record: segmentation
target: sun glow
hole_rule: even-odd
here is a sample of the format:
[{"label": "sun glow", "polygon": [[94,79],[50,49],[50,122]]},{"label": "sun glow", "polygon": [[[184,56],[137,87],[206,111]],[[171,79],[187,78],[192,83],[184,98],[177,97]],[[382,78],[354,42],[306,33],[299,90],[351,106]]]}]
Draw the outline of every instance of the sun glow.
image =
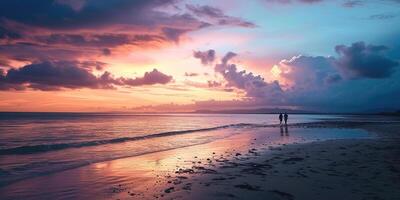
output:
[{"label": "sun glow", "polygon": [[282,73],[282,70],[278,67],[280,66],[274,65],[271,69],[270,71],[272,74],[274,78],[279,78],[281,73]]}]

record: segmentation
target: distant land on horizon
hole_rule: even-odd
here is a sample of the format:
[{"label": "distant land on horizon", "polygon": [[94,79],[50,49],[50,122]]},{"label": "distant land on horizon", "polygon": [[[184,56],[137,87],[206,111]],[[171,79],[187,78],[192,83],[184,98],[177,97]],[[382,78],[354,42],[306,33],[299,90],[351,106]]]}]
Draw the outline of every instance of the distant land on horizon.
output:
[{"label": "distant land on horizon", "polygon": [[353,112],[321,112],[306,110],[287,109],[273,108],[261,108],[257,109],[242,109],[220,110],[196,110],[195,113],[216,114],[269,114],[276,114],[280,113],[297,114],[372,114],[385,115],[389,115],[400,116],[400,110],[394,111],[380,110],[382,111],[375,111]]},{"label": "distant land on horizon", "polygon": [[319,114],[318,112],[305,110],[288,109],[274,108],[257,108],[255,109],[236,109],[216,110],[205,110],[207,109],[197,110],[193,112],[196,113],[215,114],[263,114],[274,114],[281,113],[300,114]]}]

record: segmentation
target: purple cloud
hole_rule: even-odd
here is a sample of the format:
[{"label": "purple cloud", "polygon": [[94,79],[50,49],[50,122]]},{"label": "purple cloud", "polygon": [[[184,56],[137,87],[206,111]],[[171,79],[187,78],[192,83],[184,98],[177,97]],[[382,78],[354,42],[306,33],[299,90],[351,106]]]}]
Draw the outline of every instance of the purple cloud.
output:
[{"label": "purple cloud", "polygon": [[94,75],[87,69],[81,66],[88,65],[88,63],[68,62],[64,61],[62,62],[45,62],[32,64],[16,69],[9,69],[6,74],[2,69],[0,76],[0,90],[23,90],[28,88],[47,91],[48,90],[58,90],[66,88],[71,89],[87,88],[96,89],[113,89],[115,85],[124,86],[135,86],[159,84],[166,84],[172,80],[172,76],[168,76],[160,72],[155,69],[150,72],[146,72],[143,77],[133,78],[135,79],[122,77],[118,78],[114,78],[111,73],[105,72],[100,76],[98,77]]},{"label": "purple cloud", "polygon": [[106,48],[102,49],[102,51],[103,55],[107,56],[111,55],[111,50],[107,48]]},{"label": "purple cloud", "polygon": [[224,14],[224,13],[221,9],[213,7],[206,5],[203,6],[186,4],[186,8],[190,11],[195,15],[199,17],[205,17],[212,21],[212,23],[220,25],[230,25],[246,27],[251,28],[257,26],[253,23],[236,17],[229,16]]},{"label": "purple cloud", "polygon": [[340,70],[345,77],[354,79],[359,78],[373,78],[377,79],[390,77],[394,72],[395,68],[400,64],[395,60],[391,59],[385,56],[384,52],[388,49],[386,46],[378,45],[367,45],[363,42],[355,42],[351,46],[339,45],[334,48],[339,55],[339,56],[335,62],[335,66]]},{"label": "purple cloud", "polygon": [[107,47],[111,48],[123,45],[141,45],[150,42],[162,42],[168,39],[161,36],[145,34],[129,35],[131,34],[114,34],[110,33],[100,34],[93,34],[55,34],[35,36],[33,40],[34,41],[40,44],[51,45],[65,45],[78,46],[99,47],[99,48],[103,47]]},{"label": "purple cloud", "polygon": [[196,73],[193,73],[185,72],[184,76],[191,77],[197,76],[200,74]]},{"label": "purple cloud", "polygon": [[342,4],[344,7],[352,8],[354,7],[363,5],[363,1],[359,0],[348,0]]},{"label": "purple cloud", "polygon": [[152,69],[154,70],[150,72],[146,72],[143,77],[140,77],[133,79],[120,78],[119,80],[120,80],[122,84],[120,85],[138,86],[147,85],[162,84],[166,84],[172,81],[172,76],[169,76],[160,72],[156,69]]},{"label": "purple cloud", "polygon": [[222,84],[220,82],[214,81],[207,81],[208,87],[212,88],[215,87],[220,87]]},{"label": "purple cloud", "polygon": [[[347,112],[362,111],[368,108],[375,108],[379,109],[384,108],[400,108],[400,104],[396,101],[399,97],[400,92],[399,73],[395,73],[395,68],[398,64],[398,62],[385,56],[384,53],[388,48],[384,46],[374,45],[365,45],[362,41],[349,46],[339,45],[335,47],[339,57],[310,56],[299,55],[287,60],[283,60],[278,64],[283,69],[280,74],[281,78],[291,81],[290,87],[284,87],[277,81],[266,81],[263,77],[244,70],[238,70],[237,66],[231,63],[236,54],[229,51],[213,69],[224,78],[225,83],[224,87],[238,89],[233,92],[242,91],[246,95],[242,99],[233,101],[208,101],[204,102],[209,108],[224,109],[258,107],[296,107],[308,110],[330,111],[334,112],[341,111]],[[200,105],[196,102],[195,107],[202,109]],[[371,82],[370,78],[376,79]],[[357,105],[353,104],[357,101]]]},{"label": "purple cloud", "polygon": [[270,82],[266,82],[260,75],[255,75],[251,72],[247,73],[245,70],[239,71],[235,64],[230,64],[229,61],[238,54],[232,52],[228,52],[221,60],[221,63],[216,64],[214,70],[218,73],[222,75],[226,82],[226,87],[234,87],[241,90],[245,91],[247,97],[261,99],[266,102],[278,102],[282,100],[283,91],[277,81]]},{"label": "purple cloud", "polygon": [[179,42],[179,40],[180,36],[189,31],[188,29],[182,29],[174,28],[164,27],[166,28],[162,28],[162,31],[165,36],[170,40],[174,41],[175,42]]},{"label": "purple cloud", "polygon": [[313,88],[325,86],[327,84],[331,84],[341,79],[341,77],[333,66],[334,61],[335,61],[333,57],[331,57],[315,56],[317,57],[300,55],[292,58],[288,60],[282,60],[279,64],[283,67],[289,67],[290,69],[289,73],[281,72],[280,76],[291,82],[293,86],[291,89],[296,90],[309,90]]},{"label": "purple cloud", "polygon": [[15,61],[21,59],[32,62],[37,62],[41,60],[74,60],[78,58],[99,55],[106,56],[116,48],[121,46],[150,47],[157,47],[172,43],[178,43],[180,39],[185,33],[205,28],[211,26],[227,25],[244,27],[251,26],[250,22],[226,15],[220,10],[217,19],[212,20],[208,17],[196,15],[192,12],[183,12],[178,1],[174,0],[141,0],[133,1],[129,0],[109,1],[77,0],[63,0],[34,2],[30,1],[24,2],[9,0],[0,1],[0,52],[3,60]]},{"label": "purple cloud", "polygon": [[265,0],[266,2],[273,3],[281,3],[286,4],[295,2],[304,3],[308,3],[308,4],[321,2],[324,0]]},{"label": "purple cloud", "polygon": [[205,65],[211,64],[213,61],[214,63],[215,57],[216,59],[215,55],[215,51],[211,49],[207,51],[194,51],[193,54],[194,57],[200,59],[202,64]]}]

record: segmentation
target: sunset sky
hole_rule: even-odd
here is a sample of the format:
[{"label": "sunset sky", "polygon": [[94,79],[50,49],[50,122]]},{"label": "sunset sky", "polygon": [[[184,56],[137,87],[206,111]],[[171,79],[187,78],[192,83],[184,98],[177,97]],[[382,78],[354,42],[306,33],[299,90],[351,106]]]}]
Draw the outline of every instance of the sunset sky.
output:
[{"label": "sunset sky", "polygon": [[22,0],[1,0],[0,5],[0,111],[102,111],[190,111],[202,109],[220,110],[229,109],[278,108],[300,109],[327,112],[356,112],[400,109],[400,0],[394,0],[198,0],[191,1],[173,0],[52,0],[26,1]]}]

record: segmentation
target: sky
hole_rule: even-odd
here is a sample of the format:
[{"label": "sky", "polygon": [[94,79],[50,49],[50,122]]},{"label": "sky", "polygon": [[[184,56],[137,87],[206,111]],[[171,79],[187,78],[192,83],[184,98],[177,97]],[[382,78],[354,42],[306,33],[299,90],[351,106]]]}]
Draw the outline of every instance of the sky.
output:
[{"label": "sky", "polygon": [[160,0],[43,0],[35,1],[13,0],[1,0],[0,5],[0,111],[53,112],[110,112],[114,111],[139,112],[188,112],[198,110],[213,110],[275,108],[296,109],[321,112],[371,112],[400,110],[400,0],[394,0]]}]

